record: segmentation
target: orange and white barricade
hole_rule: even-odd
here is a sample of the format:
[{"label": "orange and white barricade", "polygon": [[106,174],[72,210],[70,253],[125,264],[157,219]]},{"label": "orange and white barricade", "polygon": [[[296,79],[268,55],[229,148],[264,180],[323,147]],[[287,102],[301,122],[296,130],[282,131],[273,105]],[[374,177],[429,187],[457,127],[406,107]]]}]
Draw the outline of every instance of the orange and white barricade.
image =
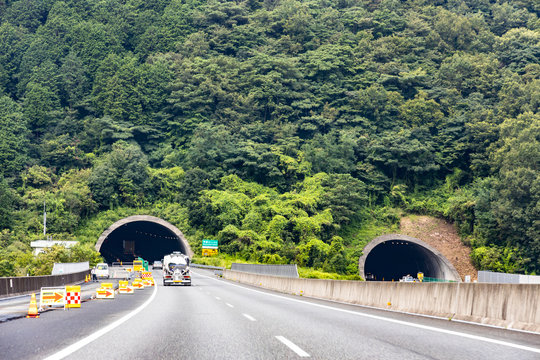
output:
[{"label": "orange and white barricade", "polygon": [[133,280],[132,285],[135,289],[140,290],[145,288],[143,287],[145,287],[142,279],[138,278],[137,278]]},{"label": "orange and white barricade", "polygon": [[127,281],[119,281],[119,294],[133,294],[134,292],[134,287],[129,285],[129,282]]},{"label": "orange and white barricade", "polygon": [[66,304],[66,287],[42,287],[40,293],[40,307],[41,311],[46,306],[52,307],[55,306],[62,306],[65,310]]},{"label": "orange and white barricade", "polygon": [[79,286],[66,286],[66,308],[80,308],[81,306],[81,287]]},{"label": "orange and white barricade", "polygon": [[152,272],[149,271],[145,271],[143,272],[141,277],[146,287],[147,286],[154,286],[155,284],[153,277]]},{"label": "orange and white barricade", "polygon": [[96,298],[101,299],[113,299],[115,298],[115,294],[114,285],[111,283],[101,283],[101,284],[100,288],[96,289]]},{"label": "orange and white barricade", "polygon": [[99,288],[97,289],[96,290],[96,298],[99,299],[114,299],[115,297],[115,292],[113,289],[105,288]]}]

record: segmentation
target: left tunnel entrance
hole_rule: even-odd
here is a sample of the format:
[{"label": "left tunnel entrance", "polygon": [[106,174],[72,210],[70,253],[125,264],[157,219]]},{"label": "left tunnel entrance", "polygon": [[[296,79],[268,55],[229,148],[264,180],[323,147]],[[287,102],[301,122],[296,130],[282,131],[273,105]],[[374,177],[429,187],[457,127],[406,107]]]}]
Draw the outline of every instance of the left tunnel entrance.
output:
[{"label": "left tunnel entrance", "polygon": [[110,226],[100,237],[96,245],[96,249],[104,257],[106,262],[111,263],[117,261],[123,261],[128,262],[139,256],[150,262],[157,260],[161,260],[165,255],[175,251],[179,251],[191,257],[193,254],[183,234],[175,227],[171,224],[161,219],[150,216],[139,215],[126,218],[119,221]]}]

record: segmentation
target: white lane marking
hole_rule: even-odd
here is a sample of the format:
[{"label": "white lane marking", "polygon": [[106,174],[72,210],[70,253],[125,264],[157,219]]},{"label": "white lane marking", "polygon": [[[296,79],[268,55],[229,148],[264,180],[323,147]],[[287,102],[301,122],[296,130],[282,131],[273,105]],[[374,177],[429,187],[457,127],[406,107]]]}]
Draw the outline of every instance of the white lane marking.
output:
[{"label": "white lane marking", "polygon": [[234,307],[232,304],[228,303],[226,303],[227,306],[231,308],[235,308]]},{"label": "white lane marking", "polygon": [[248,320],[252,321],[256,321],[257,320],[248,314],[243,313],[242,315],[248,319]]},{"label": "white lane marking", "polygon": [[215,296],[216,300],[221,300],[221,298],[220,297],[216,297]]},{"label": "white lane marking", "polygon": [[503,341],[485,337],[439,328],[431,326],[423,325],[405,321],[393,319],[375,315],[367,314],[350,310],[342,309],[320,304],[311,303],[306,301],[290,298],[275,294],[268,293],[223,281],[201,274],[196,274],[221,283],[258,293],[291,301],[326,309],[374,319],[422,329],[442,333],[461,337],[509,347],[536,353],[540,353],[540,348],[536,348]]},{"label": "white lane marking", "polygon": [[59,360],[64,358],[72,354],[83,347],[102,336],[111,331],[125,322],[140,312],[145,308],[153,301],[156,296],[158,286],[154,286],[154,291],[150,298],[144,303],[135,310],[114,322],[103,328],[69,346],[58,352],[46,358],[45,360]]},{"label": "white lane marking", "polygon": [[289,340],[282,336],[275,336],[276,338],[292,350],[299,356],[302,357],[310,357],[310,355],[295,344]]}]

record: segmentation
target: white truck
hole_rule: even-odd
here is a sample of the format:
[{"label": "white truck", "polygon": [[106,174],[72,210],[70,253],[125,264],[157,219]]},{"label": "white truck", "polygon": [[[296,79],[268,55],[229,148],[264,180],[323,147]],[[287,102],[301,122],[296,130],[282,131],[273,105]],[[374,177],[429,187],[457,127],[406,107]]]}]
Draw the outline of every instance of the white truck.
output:
[{"label": "white truck", "polygon": [[95,268],[95,274],[97,279],[104,278],[108,279],[110,278],[110,274],[108,264],[106,263],[98,263]]},{"label": "white truck", "polygon": [[166,286],[177,284],[181,284],[191,286],[191,274],[189,266],[190,264],[190,260],[188,256],[179,252],[172,252],[174,253],[165,256],[163,260],[163,285]]}]

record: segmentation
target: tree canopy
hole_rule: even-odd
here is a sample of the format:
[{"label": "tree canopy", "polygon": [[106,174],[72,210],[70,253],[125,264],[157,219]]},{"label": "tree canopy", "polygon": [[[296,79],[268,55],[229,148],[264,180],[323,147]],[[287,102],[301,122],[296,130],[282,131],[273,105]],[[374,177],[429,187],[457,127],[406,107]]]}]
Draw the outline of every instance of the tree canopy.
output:
[{"label": "tree canopy", "polygon": [[[481,269],[540,273],[539,183],[540,11],[537,1],[443,1],[209,0],[167,1],[17,0],[0,2],[0,174],[1,228],[8,232],[0,248],[25,255],[24,246],[40,235],[39,212],[44,201],[51,205],[51,232],[66,240],[83,233],[108,210],[147,209],[179,223],[194,242],[207,235],[221,238],[226,252],[259,262],[297,262],[306,266],[352,274],[363,242],[353,230],[381,222],[392,224],[398,211],[428,213],[455,221],[465,241],[473,246],[473,261]],[[21,254],[21,264],[3,271],[15,273],[27,265]]]}]

